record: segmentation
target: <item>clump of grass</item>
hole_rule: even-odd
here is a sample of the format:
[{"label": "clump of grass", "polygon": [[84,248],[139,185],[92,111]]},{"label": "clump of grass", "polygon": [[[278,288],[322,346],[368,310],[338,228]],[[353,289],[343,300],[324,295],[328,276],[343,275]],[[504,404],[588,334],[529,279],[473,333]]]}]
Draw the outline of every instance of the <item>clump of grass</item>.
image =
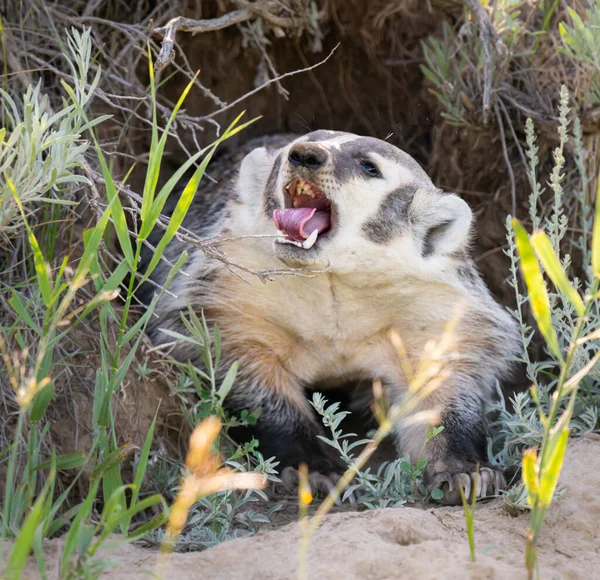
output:
[{"label": "clump of grass", "polygon": [[[227,433],[234,427],[255,425],[260,411],[251,412],[243,411],[237,416],[229,413],[224,404],[236,378],[237,363],[222,369],[220,332],[217,327],[210,328],[202,312],[199,317],[190,307],[186,315],[180,315],[189,334],[183,335],[168,329],[162,329],[170,338],[193,344],[201,355],[203,363],[202,368],[197,368],[190,362],[185,363],[169,359],[176,369],[169,380],[172,393],[178,397],[182,414],[191,429],[212,416],[220,420],[222,432],[218,439],[218,446],[223,456],[222,464],[238,473],[252,473],[260,475],[270,482],[280,482],[276,470],[278,463],[274,458],[265,459],[258,449],[258,443],[255,439],[236,445]],[[276,503],[266,510],[256,511],[249,508],[258,501],[267,502],[267,496],[259,489],[249,489],[241,494],[229,489],[210,494],[202,494],[190,509],[187,523],[177,536],[174,548],[179,551],[187,551],[204,549],[224,541],[254,532],[260,524],[269,523],[271,515],[283,507]],[[156,456],[149,473],[151,479],[156,472],[162,474],[163,480],[160,484],[168,500],[175,499],[181,470],[186,470],[184,466],[167,458]],[[164,530],[157,530],[148,536],[147,541],[153,544],[163,543],[165,536]]]},{"label": "clump of grass", "polygon": [[[20,117],[16,103],[4,94],[3,107],[10,124],[0,132],[0,192],[2,203],[4,232],[14,237],[24,230],[26,252],[24,267],[31,275],[10,289],[8,325],[3,322],[0,352],[18,410],[15,427],[5,455],[6,477],[0,515],[0,538],[14,538],[4,574],[8,579],[19,578],[31,549],[36,556],[41,577],[46,577],[42,540],[66,532],[59,570],[62,578],[97,577],[110,563],[96,559],[98,551],[110,535],[119,531],[125,542],[143,538],[164,523],[168,509],[163,496],[153,493],[141,498],[140,493],[150,460],[156,415],[135,463],[132,484],[123,481],[122,464],[134,446],[120,441],[115,416],[114,400],[141,344],[146,324],[152,315],[158,296],[132,325],[129,316],[137,288],[149,277],[184,218],[207,165],[219,144],[249,125],[237,118],[213,144],[197,153],[158,191],[157,182],[168,132],[193,83],[189,83],[160,134],[156,109],[156,91],[152,63],[149,58],[153,113],[152,140],[140,214],[139,233],[135,239],[131,239],[116,181],[93,130],[106,116],[89,120],[86,108],[93,97],[101,75],[99,67],[92,82],[88,84],[91,54],[90,31],[72,31],[68,38],[69,61],[74,83],[61,82],[67,98],[58,114],[49,110],[48,100],[41,94],[39,85],[26,93],[24,114]],[[96,373],[92,407],[92,446],[87,450],[59,456],[54,448],[46,452],[50,423],[46,414],[54,399],[54,378],[60,371],[57,349],[75,326],[81,323],[93,312],[98,317],[101,329],[97,341],[102,363]],[[43,204],[61,200],[62,187],[89,182],[76,172],[90,143],[82,138],[84,131],[90,137],[104,181],[106,202],[97,204],[99,214],[95,225],[84,234],[84,251],[76,263],[65,255],[56,268],[53,257],[54,245],[39,237],[40,226],[29,223],[29,216]],[[172,189],[188,168],[202,158],[188,181],[144,275],[137,271],[142,247],[154,227]],[[104,270],[101,258],[104,240],[112,225],[124,259],[111,273]],[[56,474],[58,470],[75,471],[70,484],[59,493]],[[72,505],[74,487],[81,482],[85,488],[82,500]],[[185,252],[168,274],[166,287],[185,260]],[[22,297],[24,287],[38,299],[26,301]],[[120,309],[111,303],[120,293],[122,301]]]}]

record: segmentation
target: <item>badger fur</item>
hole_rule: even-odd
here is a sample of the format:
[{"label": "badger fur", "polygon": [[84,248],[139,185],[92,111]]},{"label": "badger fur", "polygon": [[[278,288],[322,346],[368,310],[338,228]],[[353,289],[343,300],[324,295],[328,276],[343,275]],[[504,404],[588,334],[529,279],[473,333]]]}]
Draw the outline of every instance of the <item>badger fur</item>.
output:
[{"label": "badger fur", "polygon": [[[224,365],[239,360],[239,374],[227,402],[233,411],[261,409],[257,433],[264,456],[275,455],[285,466],[307,461],[309,468],[325,474],[334,468],[317,443],[320,430],[304,392],[317,384],[320,390],[350,381],[381,380],[392,400],[398,400],[407,389],[407,380],[389,335],[394,328],[402,338],[408,357],[418,362],[427,344],[441,337],[450,321],[458,316],[448,378],[412,412],[438,410],[443,430],[426,444],[427,424],[405,420],[396,427],[400,448],[414,460],[427,459],[426,482],[444,490],[447,502],[459,501],[458,482],[470,489],[479,464],[481,476],[475,493],[480,496],[495,492],[502,483],[501,475],[487,467],[484,406],[496,381],[506,375],[519,344],[515,325],[508,313],[493,300],[468,254],[473,215],[467,204],[456,195],[439,191],[414,159],[386,141],[339,132],[316,131],[303,136],[278,135],[249,143],[252,150],[239,162],[240,153],[223,161],[217,183],[200,189],[183,226],[204,237],[220,236],[277,235],[228,241],[219,246],[231,261],[255,270],[280,269],[285,266],[321,271],[312,277],[278,276],[268,283],[240,278],[223,264],[191,246],[184,269],[189,276],[177,275],[168,290],[177,298],[163,293],[147,332],[156,345],[173,340],[160,330],[166,328],[186,334],[179,314],[190,306],[218,326],[222,334]],[[172,353],[178,358],[202,366],[200,354],[183,342]],[[174,263],[185,247],[176,240],[167,249],[166,258]],[[168,266],[157,268],[152,278],[159,284],[165,282]],[[147,287],[147,300],[155,287]]]}]

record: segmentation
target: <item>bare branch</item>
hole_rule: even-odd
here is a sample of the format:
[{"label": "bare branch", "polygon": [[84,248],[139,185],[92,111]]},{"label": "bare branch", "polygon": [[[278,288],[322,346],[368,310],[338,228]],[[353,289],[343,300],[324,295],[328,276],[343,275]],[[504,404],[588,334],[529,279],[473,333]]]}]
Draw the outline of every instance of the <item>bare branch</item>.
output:
[{"label": "bare branch", "polygon": [[172,19],[163,27],[154,30],[154,32],[163,36],[161,49],[156,61],[156,68],[161,69],[174,59],[173,50],[176,40],[176,33],[180,30],[194,34],[201,32],[207,32],[214,31],[247,21],[253,17],[253,13],[248,9],[241,9],[226,14],[218,18],[213,19],[197,20],[181,17],[177,17]]},{"label": "bare branch", "polygon": [[206,116],[195,119],[198,121],[208,120],[235,106],[244,100],[268,86],[274,83],[278,83],[282,79],[301,73],[313,70],[328,61],[340,45],[339,42],[331,51],[326,58],[315,64],[305,68],[292,71],[283,74],[277,77],[270,79],[264,83],[240,97],[226,106]]},{"label": "bare branch", "polygon": [[156,61],[156,68],[162,68],[172,61],[177,32],[181,31],[194,34],[219,30],[257,18],[261,18],[277,29],[298,28],[302,25],[303,18],[293,16],[280,16],[276,13],[282,11],[282,5],[275,1],[268,1],[257,3],[251,3],[244,0],[237,0],[243,7],[216,18],[197,20],[179,16],[172,19],[164,26],[152,31],[163,37],[161,49]]}]

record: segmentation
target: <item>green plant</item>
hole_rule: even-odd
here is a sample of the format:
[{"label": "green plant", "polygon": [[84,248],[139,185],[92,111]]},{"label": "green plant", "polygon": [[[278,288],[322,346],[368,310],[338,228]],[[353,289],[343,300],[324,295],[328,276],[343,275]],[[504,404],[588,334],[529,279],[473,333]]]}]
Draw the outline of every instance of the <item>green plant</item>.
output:
[{"label": "green plant", "polygon": [[[542,390],[539,385],[539,368],[528,360],[528,371],[534,383],[529,393],[536,408],[540,426],[536,448],[524,450],[522,464],[524,485],[527,491],[527,502],[532,509],[526,544],[526,565],[529,577],[533,578],[537,565],[536,544],[547,511],[553,499],[563,462],[572,419],[582,407],[598,402],[598,393],[591,390],[600,357],[598,346],[600,335],[598,327],[600,323],[598,293],[600,286],[600,186],[596,195],[596,210],[591,247],[591,264],[583,293],[579,279],[569,280],[567,273],[571,261],[569,256],[560,257],[560,245],[566,229],[566,219],[563,213],[563,169],[565,161],[563,153],[568,137],[568,95],[565,87],[561,90],[559,144],[554,153],[555,165],[550,181],[554,196],[553,211],[543,224],[538,220],[538,228],[530,237],[518,221],[513,220],[514,239],[528,292],[528,300],[539,331],[545,341],[549,362],[545,367],[545,376],[551,380]],[[543,272],[554,285],[555,293],[548,292]],[[516,315],[525,329],[520,304]],[[587,208],[582,205],[583,219],[587,220]],[[574,132],[576,141],[581,135],[577,127]],[[575,146],[576,154],[583,149],[580,143]],[[583,239],[581,244],[587,246],[589,240]],[[534,140],[529,137],[530,151]],[[576,200],[581,200],[581,196],[573,195]],[[535,162],[535,154],[530,157]],[[547,396],[551,388],[552,396]]]},{"label": "green plant", "polygon": [[[550,180],[553,197],[545,202],[552,209],[543,220],[540,216],[540,208],[545,192],[538,182],[538,151],[533,123],[529,120],[526,125],[528,169],[532,190],[529,215],[534,230],[547,232],[547,237],[536,233],[534,249],[546,261],[541,263],[548,275],[561,285],[547,291],[550,308],[550,324],[546,318],[545,332],[553,346],[546,348],[545,355],[536,360],[529,355],[535,333],[527,322],[525,307],[532,298],[520,290],[519,253],[511,220],[507,220],[508,248],[506,252],[510,259],[511,274],[508,281],[515,291],[516,307],[512,312],[519,324],[523,345],[522,354],[518,360],[526,369],[527,377],[535,389],[531,392],[515,394],[511,401],[511,411],[500,392],[499,401],[491,406],[493,436],[489,443],[489,453],[493,463],[507,467],[519,467],[524,449],[540,446],[547,430],[541,417],[552,415],[551,408],[558,404],[557,412],[565,411],[568,401],[562,397],[557,403],[555,396],[563,363],[563,353],[570,349],[574,338],[574,330],[581,326],[580,333],[589,340],[578,343],[571,360],[573,375],[585,368],[586,372],[579,376],[581,384],[573,401],[569,428],[573,436],[595,430],[599,427],[600,370],[593,360],[598,350],[599,340],[594,334],[598,327],[599,313],[597,305],[589,304],[590,312],[581,319],[582,304],[586,296],[592,296],[594,278],[592,268],[590,234],[592,230],[592,213],[586,198],[586,193],[593,178],[586,170],[581,124],[575,117],[569,136],[568,95],[564,86],[561,92],[559,143],[554,153],[556,162]],[[566,277],[568,272],[573,269],[571,256],[566,252],[565,235],[568,224],[565,208],[577,206],[579,234],[569,238],[569,247],[582,258],[576,263],[581,265],[586,280],[580,280],[575,273],[570,283]],[[572,163],[579,180],[570,179],[566,191],[563,184],[567,178],[564,168],[569,161],[563,154],[571,138]]]},{"label": "green plant", "polygon": [[185,335],[168,329],[161,329],[161,332],[174,339],[194,345],[202,355],[203,369],[195,367],[190,362],[184,363],[175,360],[171,361],[179,370],[176,382],[171,381],[171,391],[181,399],[181,410],[188,424],[192,428],[209,415],[215,415],[221,419],[225,433],[235,426],[255,425],[260,413],[260,409],[250,413],[243,410],[238,418],[225,411],[224,402],[234,383],[237,373],[238,366],[236,361],[226,369],[222,368],[221,351],[221,336],[218,327],[209,328],[203,313],[199,317],[190,306],[187,317],[182,313],[181,318],[189,334]]},{"label": "green plant", "polygon": [[583,66],[586,72],[590,76],[589,87],[583,97],[591,103],[600,103],[600,0],[588,0],[588,9],[581,16],[571,7],[567,8],[568,13],[571,24],[565,21],[559,24],[560,35],[564,46],[558,49]]},{"label": "green plant", "polygon": [[[477,496],[474,492],[470,506],[469,504],[463,487],[461,484],[459,487],[465,518],[467,530],[467,535],[469,544],[470,556],[472,562],[476,562],[475,543],[474,521],[476,500],[477,500]],[[479,486],[479,474],[478,472],[474,482],[474,487]]]},{"label": "green plant", "polygon": [[[372,509],[391,507],[400,507],[409,502],[414,502],[425,493],[421,482],[422,472],[426,464],[425,460],[419,461],[417,465],[412,465],[409,459],[401,457],[392,461],[382,463],[374,473],[370,467],[363,469],[356,469],[355,481],[348,486],[341,497],[341,501],[348,501],[351,497],[356,499],[357,504]],[[336,402],[328,405],[328,400],[319,393],[314,393],[311,403],[322,419],[323,425],[331,432],[331,438],[319,436],[322,441],[336,450],[341,460],[350,468],[355,464],[356,458],[354,451],[372,443],[372,439],[351,440],[357,435],[353,433],[344,433],[340,427],[343,420],[351,412],[339,410],[340,403]]]},{"label": "green plant", "polygon": [[[182,414],[192,429],[209,417],[216,417],[221,421],[222,433],[215,440],[224,457],[223,465],[233,469],[235,473],[255,473],[263,475],[267,481],[279,482],[276,469],[278,462],[273,458],[265,459],[258,450],[258,442],[254,439],[241,445],[235,444],[227,433],[234,427],[254,425],[259,415],[259,410],[251,413],[244,410],[237,416],[230,414],[223,405],[236,378],[237,362],[223,369],[221,357],[221,337],[217,327],[210,329],[203,314],[199,316],[190,308],[186,316],[182,313],[182,320],[189,334],[185,335],[166,329],[161,330],[173,339],[193,344],[202,355],[203,367],[199,369],[189,362],[171,361],[177,371],[174,378],[169,379],[172,392],[179,397]],[[178,535],[174,550],[183,551],[203,549],[224,541],[254,532],[260,524],[269,523],[271,515],[282,507],[279,503],[259,511],[250,510],[251,505],[259,501],[266,502],[268,497],[259,489],[249,489],[243,493],[227,490],[203,496],[189,508],[189,517]],[[174,464],[167,458],[156,457],[149,474],[160,473],[162,486],[167,498],[175,500],[180,474],[184,467],[181,463]],[[153,543],[163,543],[165,531],[157,530],[147,540]]]},{"label": "green plant", "polygon": [[[192,85],[187,86],[159,137],[153,69],[150,59],[151,97],[154,112],[151,149],[140,214],[139,236],[131,239],[117,185],[93,128],[108,117],[104,116],[90,120],[86,111],[100,80],[100,68],[88,86],[91,53],[90,30],[72,31],[67,40],[73,85],[60,81],[68,98],[59,112],[53,115],[39,85],[25,94],[23,120],[14,101],[4,93],[3,107],[10,125],[0,133],[0,190],[3,201],[3,232],[16,236],[24,229],[27,240],[26,264],[34,275],[22,282],[22,287],[9,287],[12,322],[3,323],[0,352],[19,410],[14,431],[5,456],[6,482],[0,514],[0,537],[16,538],[8,558],[7,577],[18,578],[32,547],[37,557],[40,574],[45,576],[42,541],[68,528],[61,558],[61,578],[97,577],[105,566],[94,557],[109,535],[119,530],[127,541],[137,540],[162,525],[166,517],[166,503],[158,493],[140,499],[140,491],[148,467],[156,417],[149,430],[135,466],[132,484],[124,484],[120,466],[133,449],[130,444],[120,445],[115,420],[114,400],[138,350],[146,324],[152,314],[156,299],[133,324],[129,314],[137,288],[148,278],[182,221],[207,166],[218,145],[248,125],[235,120],[214,143],[196,154],[157,192],[157,182],[168,131]],[[56,355],[62,341],[93,312],[99,321],[100,368],[96,371],[92,415],[92,441],[89,451],[57,456],[54,450],[49,460],[44,460],[44,444],[50,428],[46,413],[54,398],[53,376],[64,362]],[[54,236],[38,236],[45,228],[28,222],[38,207],[53,201],[51,193],[90,182],[73,171],[80,167],[89,143],[81,138],[84,132],[89,133],[103,177],[107,197],[104,209],[98,207],[97,225],[84,233],[84,252],[73,268],[67,255],[54,269]],[[154,227],[169,194],[187,169],[202,156],[202,160],[189,180],[144,275],[137,273],[142,245]],[[100,258],[111,222],[125,259],[107,275]],[[56,470],[77,470],[71,484],[56,498]],[[82,501],[70,506],[70,493],[85,472],[90,479]],[[170,271],[165,287],[186,259],[185,253]],[[120,309],[111,303],[124,287]],[[149,507],[163,507],[155,517],[148,518]],[[24,288],[33,295],[33,300],[22,299]],[[9,193],[11,203],[4,203]]]}]

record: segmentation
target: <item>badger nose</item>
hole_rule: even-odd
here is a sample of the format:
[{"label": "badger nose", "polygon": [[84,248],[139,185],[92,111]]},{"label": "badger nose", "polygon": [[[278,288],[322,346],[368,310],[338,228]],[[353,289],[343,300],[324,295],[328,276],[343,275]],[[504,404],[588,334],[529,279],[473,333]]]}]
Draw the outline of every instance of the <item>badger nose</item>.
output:
[{"label": "badger nose", "polygon": [[326,149],[313,143],[300,143],[293,146],[289,152],[288,157],[290,164],[296,167],[304,167],[315,171],[326,163],[328,156]]}]

